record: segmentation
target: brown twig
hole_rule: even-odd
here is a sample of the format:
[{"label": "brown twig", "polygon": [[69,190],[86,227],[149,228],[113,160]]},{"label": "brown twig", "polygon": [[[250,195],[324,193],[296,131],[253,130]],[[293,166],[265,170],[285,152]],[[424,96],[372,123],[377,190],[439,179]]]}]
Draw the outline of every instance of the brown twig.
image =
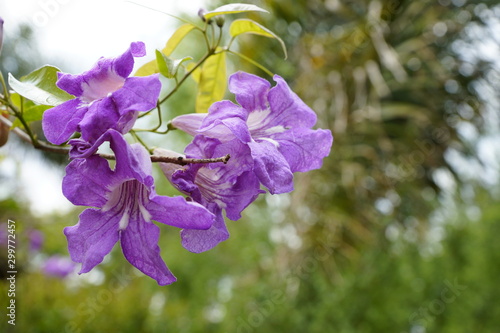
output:
[{"label": "brown twig", "polygon": [[[204,159],[186,158],[181,156],[177,157],[170,157],[155,155],[150,156],[152,162],[167,163],[182,165],[201,163],[205,164],[221,162],[225,164],[229,161],[230,155],[229,154],[218,158]],[[36,143],[32,141],[28,134],[27,134],[19,128],[17,127],[11,130],[23,140],[32,145],[37,149],[44,151],[63,154],[68,154],[70,150],[68,147],[57,146],[48,144],[42,141],[37,140]],[[12,122],[8,119],[1,115],[0,116],[0,122],[6,125],[10,128],[12,128]],[[109,160],[116,160],[115,156],[110,154],[98,154],[99,156]]]}]

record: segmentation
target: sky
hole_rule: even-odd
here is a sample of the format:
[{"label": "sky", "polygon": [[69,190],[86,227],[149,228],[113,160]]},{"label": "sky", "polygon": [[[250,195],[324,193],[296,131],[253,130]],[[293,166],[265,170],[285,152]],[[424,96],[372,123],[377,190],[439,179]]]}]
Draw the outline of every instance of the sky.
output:
[{"label": "sky", "polygon": [[[4,27],[5,39],[21,23],[30,23],[34,29],[34,37],[38,42],[38,48],[46,61],[66,72],[75,74],[88,70],[101,56],[114,57],[124,52],[133,41],[142,41],[146,43],[147,56],[136,61],[137,67],[154,57],[154,50],[163,48],[169,37],[181,23],[175,19],[166,15],[124,0],[0,0],[0,15],[5,21]],[[13,142],[0,149],[0,155],[6,156],[0,162],[0,175],[7,178],[0,181],[0,200],[19,195],[26,197],[34,214],[40,215],[56,211],[61,212],[68,211],[73,207],[62,194],[61,185],[64,171],[41,160],[38,152],[21,149]],[[181,13],[196,14],[204,4],[204,0],[173,1],[169,0],[156,0],[140,1],[136,2],[170,14],[177,15]]]},{"label": "sky", "polygon": [[[80,72],[88,69],[100,56],[111,57],[125,50],[131,42],[140,40],[146,43],[148,55],[153,55],[156,48],[163,48],[164,44],[175,28],[180,25],[179,21],[162,13],[143,7],[147,6],[171,14],[176,15],[181,12],[192,14],[196,14],[204,4],[204,0],[173,1],[169,0],[137,0],[133,1],[115,0],[4,0],[0,1],[0,15],[5,21],[4,29],[7,38],[10,30],[22,22],[33,25],[38,46],[45,58],[49,60],[62,61],[62,64],[50,63],[66,71]],[[145,58],[142,63],[146,62]]]}]

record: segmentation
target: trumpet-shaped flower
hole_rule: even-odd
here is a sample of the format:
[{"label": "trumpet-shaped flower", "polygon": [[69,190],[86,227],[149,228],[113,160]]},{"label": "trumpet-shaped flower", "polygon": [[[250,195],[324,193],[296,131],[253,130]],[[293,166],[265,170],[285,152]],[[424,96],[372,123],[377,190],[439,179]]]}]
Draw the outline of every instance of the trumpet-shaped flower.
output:
[{"label": "trumpet-shaped flower", "polygon": [[64,232],[67,237],[69,250],[72,260],[83,264],[79,273],[88,272],[103,260],[104,256],[110,252],[116,242],[120,241],[123,253],[127,260],[145,274],[153,278],[161,285],[170,284],[176,280],[161,258],[158,245],[159,229],[152,220],[184,229],[209,229],[214,221],[214,215],[198,203],[186,201],[183,197],[170,197],[160,196],[155,193],[151,162],[147,151],[138,144],[128,145],[121,133],[110,129],[104,135],[104,140],[110,142],[110,146],[116,157],[116,165],[113,171],[110,167],[108,161],[97,155],[92,155],[86,158],[76,158],[66,167],[66,175],[63,181],[63,193],[73,204],[94,207],[84,210],[81,214],[77,225],[65,228]]},{"label": "trumpet-shaped flower", "polygon": [[210,108],[208,114],[198,114],[182,115],[172,120],[172,125],[192,135],[201,134],[211,138],[216,138],[224,143],[236,139],[249,148],[249,152],[252,158],[252,167],[260,182],[272,193],[285,193],[293,190],[293,173],[309,171],[321,167],[323,158],[329,154],[333,139],[330,131],[321,129],[316,130],[310,129],[316,124],[317,118],[315,113],[294,93],[290,89],[286,82],[280,76],[275,75],[276,86],[272,87],[269,82],[257,76],[242,72],[237,72],[229,78],[229,90],[235,94],[237,105],[229,101],[222,101],[214,103]]},{"label": "trumpet-shaped flower", "polygon": [[[185,151],[187,158],[216,158],[230,153],[231,157],[227,164],[220,162],[206,165],[200,164],[192,164],[181,167],[173,164],[161,163],[160,167],[171,183],[180,191],[188,195],[195,201],[203,205],[217,217],[211,229],[204,230],[184,229],[181,233],[183,246],[190,251],[198,253],[211,249],[229,237],[222,213],[224,209],[228,218],[235,221],[241,217],[241,212],[263,192],[259,188],[259,181],[251,169],[252,160],[247,147],[237,140],[222,143],[218,140],[205,137],[201,135],[197,135],[191,144],[186,147]],[[160,155],[177,157],[179,154],[161,149],[156,149],[155,153]]]},{"label": "trumpet-shaped flower", "polygon": [[145,77],[129,77],[133,69],[134,63],[134,57],[141,57],[145,55],[145,45],[141,42],[134,42],[125,53],[115,58],[101,58],[90,71],[77,75],[58,73],[57,87],[77,97],[44,112],[42,124],[45,135],[52,144],[61,144],[68,140],[74,132],[80,132],[83,139],[90,142],[94,141],[109,129],[115,129],[122,133],[128,132],[132,127],[140,111],[147,111],[155,107],[161,90],[161,84],[157,74]]}]

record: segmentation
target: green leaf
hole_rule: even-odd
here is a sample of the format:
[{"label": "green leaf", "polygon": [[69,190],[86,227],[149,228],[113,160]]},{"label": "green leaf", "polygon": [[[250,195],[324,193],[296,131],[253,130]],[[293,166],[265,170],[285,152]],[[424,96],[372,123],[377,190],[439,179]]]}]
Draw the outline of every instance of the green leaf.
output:
[{"label": "green leaf", "polygon": [[13,105],[19,109],[21,108],[22,98],[18,93],[12,93],[11,95],[10,93],[10,98]]},{"label": "green leaf", "polygon": [[168,78],[172,78],[172,77],[169,71],[167,63],[167,57],[162,54],[163,53],[158,50],[156,50],[155,55],[156,53],[156,58],[157,66],[159,70],[159,73]]},{"label": "green leaf", "polygon": [[192,24],[185,24],[181,26],[173,33],[173,34],[167,42],[165,48],[161,52],[167,56],[170,56],[175,49],[188,33],[195,28],[197,27]]},{"label": "green leaf", "polygon": [[213,17],[220,15],[239,13],[245,12],[256,11],[264,12],[269,13],[268,11],[261,8],[257,6],[248,4],[234,3],[236,4],[230,4],[219,7],[214,10],[207,12],[203,15],[207,20]]},{"label": "green leaf", "polygon": [[[29,123],[42,120],[43,114],[46,110],[51,108],[51,106],[45,105],[34,105],[24,110],[23,115],[24,120],[29,124]],[[22,126],[22,122],[17,117],[13,123],[12,128],[18,127]]]},{"label": "green leaf", "polygon": [[158,68],[160,73],[164,76],[168,78],[174,78],[176,75],[179,68],[183,62],[188,61],[194,59],[191,57],[185,57],[181,59],[172,60],[166,56],[158,50],[156,50],[156,59]]},{"label": "green leaf", "polygon": [[226,56],[224,51],[210,56],[203,65],[201,71],[197,96],[196,101],[196,112],[201,113],[206,113],[211,104],[222,99],[223,98],[227,87],[226,68]]},{"label": "green leaf", "polygon": [[139,76],[142,77],[151,75],[159,72],[159,71],[156,59],[151,61],[143,65],[136,71],[135,76]]},{"label": "green leaf", "polygon": [[[20,111],[23,110],[22,115],[24,120],[29,123],[36,121],[42,120],[43,112],[48,109],[52,107],[48,105],[37,105],[32,101],[22,97],[18,93],[14,93],[10,95],[12,104]],[[12,128],[23,126],[19,118],[16,118],[13,123]]]},{"label": "green leaf", "polygon": [[231,23],[230,30],[230,34],[233,38],[238,36],[242,34],[253,34],[275,39],[279,41],[281,45],[286,59],[287,57],[287,52],[285,44],[281,38],[280,38],[274,33],[268,29],[256,22],[252,20],[248,19],[237,19]]},{"label": "green leaf", "polygon": [[177,73],[178,69],[184,62],[193,60],[193,58],[189,56],[180,59],[176,59],[174,60],[167,58],[168,59],[167,64],[170,72],[174,77]]},{"label": "green leaf", "polygon": [[52,66],[44,66],[23,77],[18,81],[10,72],[8,80],[10,87],[20,95],[38,104],[56,106],[66,101],[74,98],[75,97],[67,93],[56,86],[57,73],[61,71],[57,68]]}]

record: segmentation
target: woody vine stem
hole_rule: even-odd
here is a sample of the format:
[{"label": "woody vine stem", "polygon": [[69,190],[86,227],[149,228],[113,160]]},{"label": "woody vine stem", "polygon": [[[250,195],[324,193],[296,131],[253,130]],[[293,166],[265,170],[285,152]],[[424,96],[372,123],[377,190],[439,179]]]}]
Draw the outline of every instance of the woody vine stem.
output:
[{"label": "woody vine stem", "polygon": [[[183,156],[176,157],[172,157],[153,155],[149,156],[152,162],[169,163],[181,165],[193,164],[200,163],[204,164],[221,162],[225,164],[230,160],[230,154],[226,155],[221,157],[208,159],[200,159],[181,157]],[[17,127],[11,130],[22,139],[33,146],[35,148],[43,151],[62,154],[69,154],[69,148],[67,147],[52,145],[42,141],[37,140],[34,136],[32,137]],[[0,123],[12,129],[12,122],[0,114]],[[116,156],[108,154],[96,154],[108,160],[114,160]]]}]

